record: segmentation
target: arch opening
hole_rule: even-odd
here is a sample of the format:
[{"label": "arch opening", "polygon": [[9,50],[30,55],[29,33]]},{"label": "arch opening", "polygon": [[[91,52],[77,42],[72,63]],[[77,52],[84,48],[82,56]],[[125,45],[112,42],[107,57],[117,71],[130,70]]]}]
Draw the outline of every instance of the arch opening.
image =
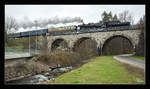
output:
[{"label": "arch opening", "polygon": [[134,49],[134,47],[131,41],[132,40],[130,40],[126,37],[119,35],[111,37],[108,39],[107,39],[103,45],[102,50],[102,55],[115,55],[124,54],[128,54],[133,53]]},{"label": "arch opening", "polygon": [[55,39],[57,40],[53,41],[51,48],[51,51],[61,50],[65,50],[68,49],[68,45],[67,42],[63,39]]},{"label": "arch opening", "polygon": [[98,56],[98,52],[97,43],[96,41],[88,37],[85,37],[81,38],[78,40],[77,41],[74,45],[73,47],[73,51],[79,53],[81,57],[86,57],[82,59],[84,59],[89,58],[94,56]]}]

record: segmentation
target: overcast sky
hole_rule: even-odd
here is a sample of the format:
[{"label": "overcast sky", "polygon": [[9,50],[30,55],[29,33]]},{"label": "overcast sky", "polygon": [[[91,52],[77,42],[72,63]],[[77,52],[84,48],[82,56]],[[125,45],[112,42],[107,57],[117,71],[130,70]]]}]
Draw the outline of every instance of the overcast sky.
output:
[{"label": "overcast sky", "polygon": [[136,23],[140,18],[141,17],[145,14],[145,5],[5,5],[5,17],[10,16],[12,16],[18,20],[16,21],[21,21],[26,15],[29,19],[33,20],[41,18],[49,18],[57,16],[57,17],[61,18],[69,16],[70,17],[81,17],[85,23],[94,22],[99,22],[97,21],[101,20],[101,15],[103,11],[110,12],[108,11],[112,11],[113,15],[114,15],[115,12],[116,14],[120,13],[125,10],[129,10],[129,11],[134,17],[134,22]]}]

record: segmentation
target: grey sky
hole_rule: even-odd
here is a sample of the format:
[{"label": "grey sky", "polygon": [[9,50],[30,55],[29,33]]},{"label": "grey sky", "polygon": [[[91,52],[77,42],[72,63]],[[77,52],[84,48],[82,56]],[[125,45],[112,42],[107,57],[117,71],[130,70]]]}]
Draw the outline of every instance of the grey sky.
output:
[{"label": "grey sky", "polygon": [[94,22],[99,22],[97,21],[101,20],[101,15],[104,10],[107,12],[112,11],[113,15],[115,12],[116,14],[120,13],[125,10],[129,10],[129,11],[134,17],[134,21],[136,24],[138,20],[139,22],[140,17],[142,17],[145,13],[145,5],[5,5],[5,17],[8,16],[12,16],[16,18],[19,21],[23,20],[23,19],[26,15],[29,19],[33,20],[41,18],[49,18],[57,16],[60,18],[67,17],[67,16],[72,17],[81,17],[85,23]]}]

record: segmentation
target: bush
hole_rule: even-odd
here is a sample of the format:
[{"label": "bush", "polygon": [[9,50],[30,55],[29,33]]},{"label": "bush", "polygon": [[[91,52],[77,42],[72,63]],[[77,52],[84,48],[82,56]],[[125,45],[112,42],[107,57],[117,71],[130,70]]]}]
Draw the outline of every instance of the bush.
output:
[{"label": "bush", "polygon": [[70,51],[61,51],[61,50],[56,52],[52,54],[51,54],[46,51],[47,52],[42,53],[38,59],[38,61],[39,61],[48,65],[52,67],[57,67],[58,65],[63,66],[70,66],[74,64],[78,61],[80,60],[76,54]]},{"label": "bush", "polygon": [[[95,56],[99,56],[98,55],[97,49],[95,44],[88,44],[90,43],[87,41],[81,44],[80,45],[77,49],[76,47],[76,51],[73,52],[69,50],[56,50],[52,53],[50,54],[47,50],[43,51],[39,58],[38,57],[38,61],[39,61],[48,65],[52,67],[55,67],[59,65],[64,67],[65,66],[72,66],[76,64],[81,62],[83,60],[91,58]],[[91,43],[92,43],[94,42],[89,42]]]},{"label": "bush", "polygon": [[[29,61],[31,62],[27,61],[29,62],[19,62],[12,66],[9,66],[5,68],[5,79],[7,76],[11,76],[13,72],[13,76],[18,76],[19,73],[20,74],[26,75],[29,74],[33,74],[31,75],[38,74],[44,72],[48,72],[49,70],[49,66],[46,65],[40,62]],[[22,75],[19,75],[20,76]]]}]

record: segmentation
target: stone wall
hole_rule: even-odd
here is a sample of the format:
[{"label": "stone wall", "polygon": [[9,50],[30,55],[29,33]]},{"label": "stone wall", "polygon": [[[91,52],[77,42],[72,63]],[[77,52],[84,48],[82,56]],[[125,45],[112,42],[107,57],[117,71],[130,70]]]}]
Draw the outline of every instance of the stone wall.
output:
[{"label": "stone wall", "polygon": [[145,45],[146,41],[144,38],[144,33],[141,33],[139,37],[139,41],[137,45],[135,50],[136,52],[136,54],[134,55],[139,56],[145,56],[146,54],[146,49],[145,51],[146,46],[145,48],[146,44]]}]

